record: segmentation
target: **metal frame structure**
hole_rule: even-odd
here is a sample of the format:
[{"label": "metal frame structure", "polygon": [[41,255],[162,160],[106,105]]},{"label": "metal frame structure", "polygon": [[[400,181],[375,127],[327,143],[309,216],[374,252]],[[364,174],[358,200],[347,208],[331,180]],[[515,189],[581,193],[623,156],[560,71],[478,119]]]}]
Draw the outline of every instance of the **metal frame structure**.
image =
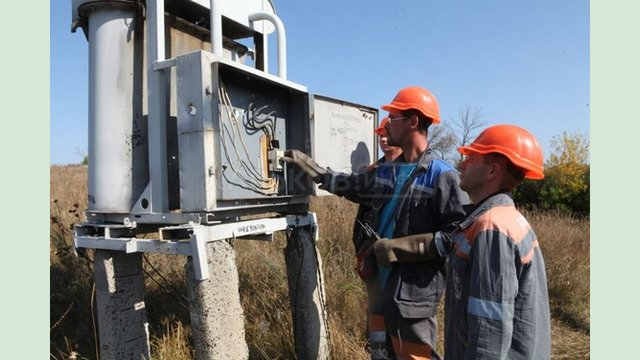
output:
[{"label": "metal frame structure", "polygon": [[246,239],[272,241],[274,232],[290,230],[295,227],[310,227],[310,231],[316,242],[318,236],[316,215],[312,212],[305,215],[289,215],[282,217],[259,219],[213,225],[201,225],[193,223],[158,228],[159,239],[142,239],[134,237],[137,233],[149,231],[143,227],[139,227],[135,221],[125,220],[124,224],[95,224],[76,227],[74,243],[75,248],[87,248],[122,251],[129,253],[139,252],[189,256],[193,257],[195,275],[197,280],[209,279],[205,246],[206,242],[226,240]]},{"label": "metal frame structure", "polygon": [[[315,245],[319,235],[316,215],[308,211],[308,196],[314,194],[314,184],[301,171],[280,166],[279,161],[284,148],[298,148],[313,156],[313,127],[352,122],[360,129],[364,123],[372,130],[377,122],[377,110],[328,98],[314,98],[305,87],[287,80],[286,35],[283,22],[276,16],[271,0],[72,0],[73,31],[81,26],[90,42],[89,87],[89,208],[86,212],[87,222],[75,226],[74,249],[94,249],[103,262],[94,264],[94,274],[105,289],[98,292],[99,313],[108,326],[101,338],[105,358],[120,358],[123,353],[109,351],[125,348],[126,357],[149,356],[148,330],[133,298],[143,299],[144,284],[139,253],[156,253],[191,257],[194,281],[188,288],[198,295],[222,283],[235,283],[229,274],[235,272],[235,263],[221,271],[208,260],[231,259],[234,252],[212,254],[211,249],[239,239],[271,241],[276,231],[286,231],[288,244],[285,253],[290,296],[300,301],[292,310],[302,306],[294,324],[297,356],[328,357],[328,332],[320,258]],[[269,132],[262,136],[256,126],[248,136],[258,133],[262,168],[269,176],[254,176],[260,181],[278,179],[268,190],[248,195],[225,184],[233,184],[224,174],[221,152],[224,136],[221,123],[235,117],[235,111],[244,111],[245,121],[256,98],[270,97],[269,113],[278,113]],[[215,327],[212,318],[238,315],[206,310],[205,296],[194,295],[192,313],[200,344],[221,337],[212,333],[235,330]],[[196,352],[207,358],[226,358],[235,351],[235,344],[245,348],[243,334],[238,333],[224,355],[213,355],[215,346],[196,345]],[[268,74],[268,34],[277,31],[277,74]],[[313,113],[322,109],[340,115],[319,125]],[[368,145],[349,152],[377,150],[373,132],[365,128]],[[237,61],[247,53],[253,54],[255,68]],[[254,40],[255,51],[235,41],[251,36]],[[132,324],[136,331],[124,334],[116,324]],[[209,30],[198,24],[208,9]],[[172,11],[186,13],[191,18],[183,19],[165,10],[166,4]],[[284,129],[276,127],[277,118],[284,119]],[[298,260],[315,256],[316,263]],[[206,41],[210,42],[211,52],[204,50]],[[151,233],[158,233],[157,238],[144,238]],[[230,159],[227,152],[227,165],[239,160]],[[241,139],[245,153],[251,153]]]},{"label": "metal frame structure", "polygon": [[[240,207],[248,208],[243,214],[258,214],[271,211],[268,203],[284,213],[299,213],[307,195],[314,193],[310,182],[293,196],[282,195],[234,204],[222,201],[220,207],[203,206],[183,208],[175,205],[182,197],[184,188],[178,191],[176,160],[169,164],[169,155],[178,156],[171,143],[181,145],[179,157],[189,159],[192,151],[204,151],[205,160],[179,172],[186,179],[203,177],[198,166],[206,167],[205,171],[215,172],[217,164],[209,161],[217,156],[209,143],[203,148],[182,148],[194,138],[187,134],[181,139],[176,138],[175,128],[169,131],[175,108],[187,104],[174,104],[179,59],[200,48],[196,41],[210,41],[211,52],[202,51],[203,64],[187,64],[202,68],[201,80],[191,76],[189,69],[183,71],[189,78],[186,90],[187,95],[198,98],[198,84],[211,83],[211,76],[219,76],[216,69],[229,68],[270,83],[283,90],[292,89],[305,96],[295,99],[298,108],[308,112],[308,97],[306,87],[286,80],[286,37],[283,22],[276,16],[271,0],[240,0],[234,1],[212,0],[148,0],[144,1],[124,0],[73,0],[73,31],[80,26],[90,42],[90,119],[89,154],[93,162],[89,170],[89,222],[99,221],[120,222],[134,213],[138,223],[174,224],[202,220],[206,223],[212,218],[234,221]],[[210,84],[199,100],[198,114],[207,114],[203,124],[189,125],[190,119],[182,120],[178,135],[201,130],[205,143],[209,135],[205,132],[215,130],[216,142],[221,135],[219,114],[211,102],[213,89]],[[191,19],[182,22],[199,33],[186,48],[173,42],[173,20],[170,31],[165,22],[165,1],[173,12],[180,12]],[[244,46],[231,39],[254,36],[255,51],[249,50],[255,59],[255,68],[234,61],[234,46]],[[268,74],[267,33],[276,29],[278,37],[278,76]],[[310,153],[308,121],[305,113],[297,111],[294,118],[284,122],[287,132],[292,123],[306,123],[307,127],[296,125],[297,137],[304,138],[298,145]],[[201,17],[206,9],[209,13],[210,39],[202,40],[207,29],[197,25],[196,17]],[[186,197],[209,196],[210,184],[207,189],[197,188],[202,194],[185,193]],[[272,151],[274,163],[282,151]],[[206,69],[210,64],[221,64],[215,69]],[[223,37],[223,23],[227,27],[224,34],[230,38]],[[140,62],[146,53],[146,65]],[[123,66],[109,65],[123,61]],[[169,45],[165,36],[171,37]],[[222,50],[231,52],[230,57]]]},{"label": "metal frame structure", "polygon": [[[75,247],[80,248],[90,248],[130,252],[154,252],[189,256],[193,257],[198,279],[207,279],[206,254],[202,249],[203,243],[249,235],[268,234],[295,226],[311,226],[316,229],[315,214],[308,213],[308,200],[301,201],[289,196],[273,199],[246,201],[235,206],[228,204],[222,209],[215,211],[200,207],[201,211],[171,211],[169,204],[167,151],[168,83],[170,69],[177,67],[179,56],[167,59],[165,44],[165,0],[145,0],[143,9],[140,1],[122,0],[98,1],[72,0],[74,16],[73,31],[81,26],[88,38],[90,34],[89,15],[96,12],[119,10],[134,16],[144,13],[145,19],[146,78],[148,107],[147,131],[148,155],[148,183],[129,211],[94,209],[87,210],[87,222],[76,226],[75,233]],[[272,82],[298,91],[307,92],[305,87],[286,80],[286,37],[283,22],[274,13],[255,11],[241,22],[259,33],[265,32],[267,21],[278,33],[278,72],[276,76],[267,73],[268,55],[266,34],[262,34],[260,59],[265,71],[227,60],[223,55],[223,6],[230,13],[243,4],[216,0],[184,0],[185,4],[191,3],[210,8],[211,53],[202,55],[207,59]],[[268,218],[240,221],[243,215],[267,215],[275,212],[301,214],[306,215],[285,215],[278,218]],[[161,235],[160,239],[153,240],[139,239],[131,236],[158,231]],[[185,238],[173,238],[168,234],[190,234]],[[242,234],[242,228],[264,229]],[[111,47],[118,40],[108,38]],[[246,0],[253,3],[267,0]],[[106,50],[97,48],[98,54]],[[101,171],[97,176],[107,171]]]}]

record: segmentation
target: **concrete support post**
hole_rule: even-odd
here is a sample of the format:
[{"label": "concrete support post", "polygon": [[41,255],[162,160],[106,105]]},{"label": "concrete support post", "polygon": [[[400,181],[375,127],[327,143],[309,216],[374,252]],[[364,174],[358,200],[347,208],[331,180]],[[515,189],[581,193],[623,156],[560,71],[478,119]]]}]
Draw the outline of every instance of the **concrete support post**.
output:
[{"label": "concrete support post", "polygon": [[127,254],[123,252],[96,249],[94,260],[94,273],[96,288],[96,298],[99,329],[100,355],[101,359],[150,359],[149,334],[144,299],[144,278],[142,268],[142,257],[140,253]]},{"label": "concrete support post", "polygon": [[248,348],[245,341],[244,317],[239,295],[239,282],[234,250],[227,241],[214,241],[206,244],[207,259],[209,270],[209,278],[205,280],[196,280],[193,268],[192,258],[190,256],[186,265],[188,292],[190,300],[190,307],[191,325],[197,359],[248,359]]},{"label": "concrete support post", "polygon": [[293,327],[296,357],[300,360],[305,359],[329,359],[327,318],[324,297],[321,259],[315,245],[314,239],[306,228],[297,227],[288,235],[285,253]]}]

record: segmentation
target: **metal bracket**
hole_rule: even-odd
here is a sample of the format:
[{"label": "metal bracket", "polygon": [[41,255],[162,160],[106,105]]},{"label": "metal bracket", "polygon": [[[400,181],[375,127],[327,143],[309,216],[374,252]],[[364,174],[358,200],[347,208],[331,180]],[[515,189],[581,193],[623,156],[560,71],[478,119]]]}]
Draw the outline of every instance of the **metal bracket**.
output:
[{"label": "metal bracket", "polygon": [[156,71],[172,67],[176,65],[176,61],[175,57],[170,59],[159,61],[155,61],[153,64],[153,70]]},{"label": "metal bracket", "polygon": [[151,213],[153,208],[152,185],[150,181],[144,190],[139,197],[130,211],[133,213]]},{"label": "metal bracket", "polygon": [[302,226],[309,226],[312,234],[317,241],[318,231],[316,213],[308,213],[303,215],[288,215],[283,217],[258,219],[237,222],[206,225],[193,223],[157,228],[159,239],[141,239],[134,236],[143,231],[137,228],[137,223],[126,218],[123,224],[107,224],[83,223],[75,227],[74,242],[75,248],[89,248],[122,251],[127,253],[142,252],[189,256],[193,257],[193,263],[196,280],[206,280],[209,276],[206,248],[208,242],[219,241],[229,239],[251,239],[272,240],[274,232]]}]

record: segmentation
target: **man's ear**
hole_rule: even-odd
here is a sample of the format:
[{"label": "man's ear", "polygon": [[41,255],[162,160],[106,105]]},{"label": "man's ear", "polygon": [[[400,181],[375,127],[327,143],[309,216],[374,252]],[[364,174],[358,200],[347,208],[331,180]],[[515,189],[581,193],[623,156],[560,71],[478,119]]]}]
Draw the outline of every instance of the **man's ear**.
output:
[{"label": "man's ear", "polygon": [[415,113],[411,115],[409,119],[410,123],[410,127],[413,129],[415,129],[419,128],[420,124],[420,120],[418,116]]},{"label": "man's ear", "polygon": [[502,171],[506,170],[501,166],[500,162],[494,161],[492,161],[489,165],[489,169],[487,173],[490,179],[494,179],[496,177],[501,176]]}]

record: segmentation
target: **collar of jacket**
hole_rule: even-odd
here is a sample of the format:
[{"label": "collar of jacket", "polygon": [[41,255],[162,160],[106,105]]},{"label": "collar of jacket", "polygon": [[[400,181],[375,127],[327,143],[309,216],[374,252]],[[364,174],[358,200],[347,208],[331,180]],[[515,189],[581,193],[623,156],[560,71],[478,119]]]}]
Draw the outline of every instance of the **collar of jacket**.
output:
[{"label": "collar of jacket", "polygon": [[[432,155],[431,149],[427,148],[420,156],[416,164],[416,168],[407,179],[403,187],[405,190],[412,183],[416,176],[420,175],[425,171],[427,171],[432,161],[436,159],[436,157]],[[405,164],[404,154],[400,154],[394,161],[390,162],[381,163],[377,166],[382,167],[387,166],[391,167],[391,169],[393,176],[394,183],[396,178],[397,172],[396,165]]]},{"label": "collar of jacket", "polygon": [[471,225],[478,217],[490,209],[497,206],[513,206],[515,205],[509,191],[501,190],[487,197],[477,204],[471,204],[463,206],[467,215],[465,219],[459,224],[459,229],[464,229]]},{"label": "collar of jacket", "polygon": [[[417,162],[416,167],[416,168],[420,168],[427,169],[432,161],[437,158],[432,154],[432,150],[430,148],[426,148],[420,156]],[[399,163],[406,163],[404,156],[404,154],[401,154],[401,155],[397,157],[394,161],[394,162]]]}]

